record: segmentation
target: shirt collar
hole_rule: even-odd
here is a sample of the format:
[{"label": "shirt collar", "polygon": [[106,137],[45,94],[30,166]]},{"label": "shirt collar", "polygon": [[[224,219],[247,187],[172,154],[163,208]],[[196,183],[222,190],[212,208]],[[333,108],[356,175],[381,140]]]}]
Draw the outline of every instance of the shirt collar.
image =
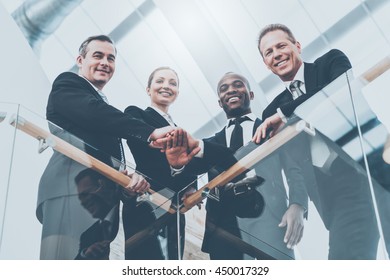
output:
[{"label": "shirt collar", "polygon": [[170,114],[164,112],[158,108],[152,105],[149,106],[153,109],[165,119],[166,119],[169,124],[173,126],[174,124],[171,116],[170,115]]},{"label": "shirt collar", "polygon": [[83,76],[79,74],[79,76],[86,80],[97,92],[101,92],[96,86],[91,83],[88,79]]},{"label": "shirt collar", "polygon": [[[305,83],[304,76],[304,64],[303,62],[298,71],[293,79],[293,80],[289,81],[285,81],[283,82],[286,88],[287,88],[290,92],[289,87],[292,81],[294,80],[298,80],[303,82],[303,87],[304,87]],[[304,90],[306,89],[301,87],[304,91],[305,93],[306,91]]]},{"label": "shirt collar", "polygon": [[[254,113],[248,113],[248,114],[240,116],[241,117],[247,116],[250,120],[254,122],[256,119],[256,117]],[[229,124],[230,120],[231,120],[236,118],[230,118],[227,120],[226,127],[229,127]]]}]

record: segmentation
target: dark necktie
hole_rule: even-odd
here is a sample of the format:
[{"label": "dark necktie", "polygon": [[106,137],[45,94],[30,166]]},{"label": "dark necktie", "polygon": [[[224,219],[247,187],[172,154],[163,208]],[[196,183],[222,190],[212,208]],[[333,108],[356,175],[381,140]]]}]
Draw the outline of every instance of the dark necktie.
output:
[{"label": "dark necktie", "polygon": [[301,90],[300,86],[303,84],[302,81],[296,80],[294,80],[290,85],[289,87],[291,92],[292,92],[293,98],[295,99],[304,94],[305,93]]},{"label": "dark necktie", "polygon": [[245,117],[240,117],[230,121],[229,126],[233,124],[234,124],[234,128],[232,132],[230,143],[230,148],[234,151],[238,150],[239,148],[243,146],[243,129],[241,125],[242,122],[249,119],[247,116],[243,116]]}]

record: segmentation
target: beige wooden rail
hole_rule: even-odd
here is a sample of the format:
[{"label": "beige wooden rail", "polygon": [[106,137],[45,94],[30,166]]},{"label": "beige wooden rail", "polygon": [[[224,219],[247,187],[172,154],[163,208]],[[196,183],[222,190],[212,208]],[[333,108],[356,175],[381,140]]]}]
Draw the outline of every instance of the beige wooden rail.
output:
[{"label": "beige wooden rail", "polygon": [[[123,187],[128,186],[131,182],[131,178],[90,155],[46,130],[36,125],[20,116],[12,116],[10,120],[10,124],[38,140],[44,140],[47,145],[75,161],[98,172]],[[169,199],[152,190],[148,190],[151,194],[149,200],[158,206],[168,211],[176,212],[170,207]]]}]

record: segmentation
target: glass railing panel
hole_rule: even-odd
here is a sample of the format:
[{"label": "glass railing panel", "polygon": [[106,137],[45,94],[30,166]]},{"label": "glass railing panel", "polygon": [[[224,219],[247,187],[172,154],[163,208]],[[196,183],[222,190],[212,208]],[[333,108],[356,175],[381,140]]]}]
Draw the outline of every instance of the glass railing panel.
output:
[{"label": "glass railing panel", "polygon": [[[228,176],[229,180],[221,179],[217,187],[212,183],[215,178],[207,183],[208,191],[202,192],[206,202],[206,211],[198,211],[197,224],[206,228],[202,243],[194,251],[212,253],[215,259],[359,259],[385,259],[382,229],[384,216],[389,213],[378,207],[378,196],[386,202],[385,189],[374,183],[381,192],[373,191],[370,181],[374,181],[361,162],[366,149],[359,145],[352,147],[344,139],[363,124],[372,121],[375,116],[365,104],[364,97],[354,92],[363,85],[359,81],[352,83],[353,79],[350,70],[315,94],[295,110],[295,114],[280,132],[259,147],[251,144],[240,149],[235,155],[240,165],[244,164],[246,176],[259,176],[266,181],[258,186],[250,181],[239,181],[243,177],[229,176],[229,168],[221,177]],[[279,225],[286,214],[290,219],[295,212],[290,206],[294,204],[304,206],[303,232],[301,236],[299,226],[296,237],[302,239],[291,250],[284,241],[287,226]],[[387,133],[378,127],[370,137],[384,146]],[[259,193],[264,201],[264,210],[260,213],[255,210],[261,198],[255,193]],[[198,258],[185,251],[184,256]],[[186,239],[190,242],[191,235],[186,232]],[[188,215],[186,223],[195,218]],[[209,254],[199,256],[208,258]],[[382,207],[390,203],[381,203]],[[248,157],[254,161],[247,162]],[[374,192],[382,194],[374,196]],[[357,136],[355,141],[362,139]]]},{"label": "glass railing panel", "polygon": [[0,154],[1,155],[0,160],[0,220],[0,252],[1,252],[4,230],[3,226],[5,222],[5,209],[7,204],[9,189],[10,174],[12,166],[13,151],[15,132],[15,128],[8,125],[9,117],[17,112],[19,107],[17,104],[0,103],[0,133],[1,137]]},{"label": "glass railing panel", "polygon": [[[4,214],[2,246],[0,254],[2,259],[124,259],[165,258],[164,232],[167,224],[171,221],[172,204],[176,190],[167,187],[156,178],[150,178],[134,170],[135,165],[112,156],[105,151],[97,149],[96,145],[90,145],[25,108],[20,107],[19,112],[11,115],[4,125],[13,130],[17,127],[12,162],[13,162]],[[150,182],[151,188],[148,193],[134,193],[125,189],[137,177],[134,173]],[[118,171],[125,169],[132,178]],[[26,226],[30,230],[26,237]]]}]

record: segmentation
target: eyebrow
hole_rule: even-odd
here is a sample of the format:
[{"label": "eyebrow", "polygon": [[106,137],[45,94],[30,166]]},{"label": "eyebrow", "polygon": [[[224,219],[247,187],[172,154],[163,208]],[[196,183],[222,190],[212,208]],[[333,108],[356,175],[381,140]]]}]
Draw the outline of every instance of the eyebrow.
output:
[{"label": "eyebrow", "polygon": [[[94,55],[97,54],[102,55],[106,55],[102,52],[100,51],[96,51],[92,54]],[[115,55],[111,54],[109,54],[108,57],[112,57],[115,58]]]}]

